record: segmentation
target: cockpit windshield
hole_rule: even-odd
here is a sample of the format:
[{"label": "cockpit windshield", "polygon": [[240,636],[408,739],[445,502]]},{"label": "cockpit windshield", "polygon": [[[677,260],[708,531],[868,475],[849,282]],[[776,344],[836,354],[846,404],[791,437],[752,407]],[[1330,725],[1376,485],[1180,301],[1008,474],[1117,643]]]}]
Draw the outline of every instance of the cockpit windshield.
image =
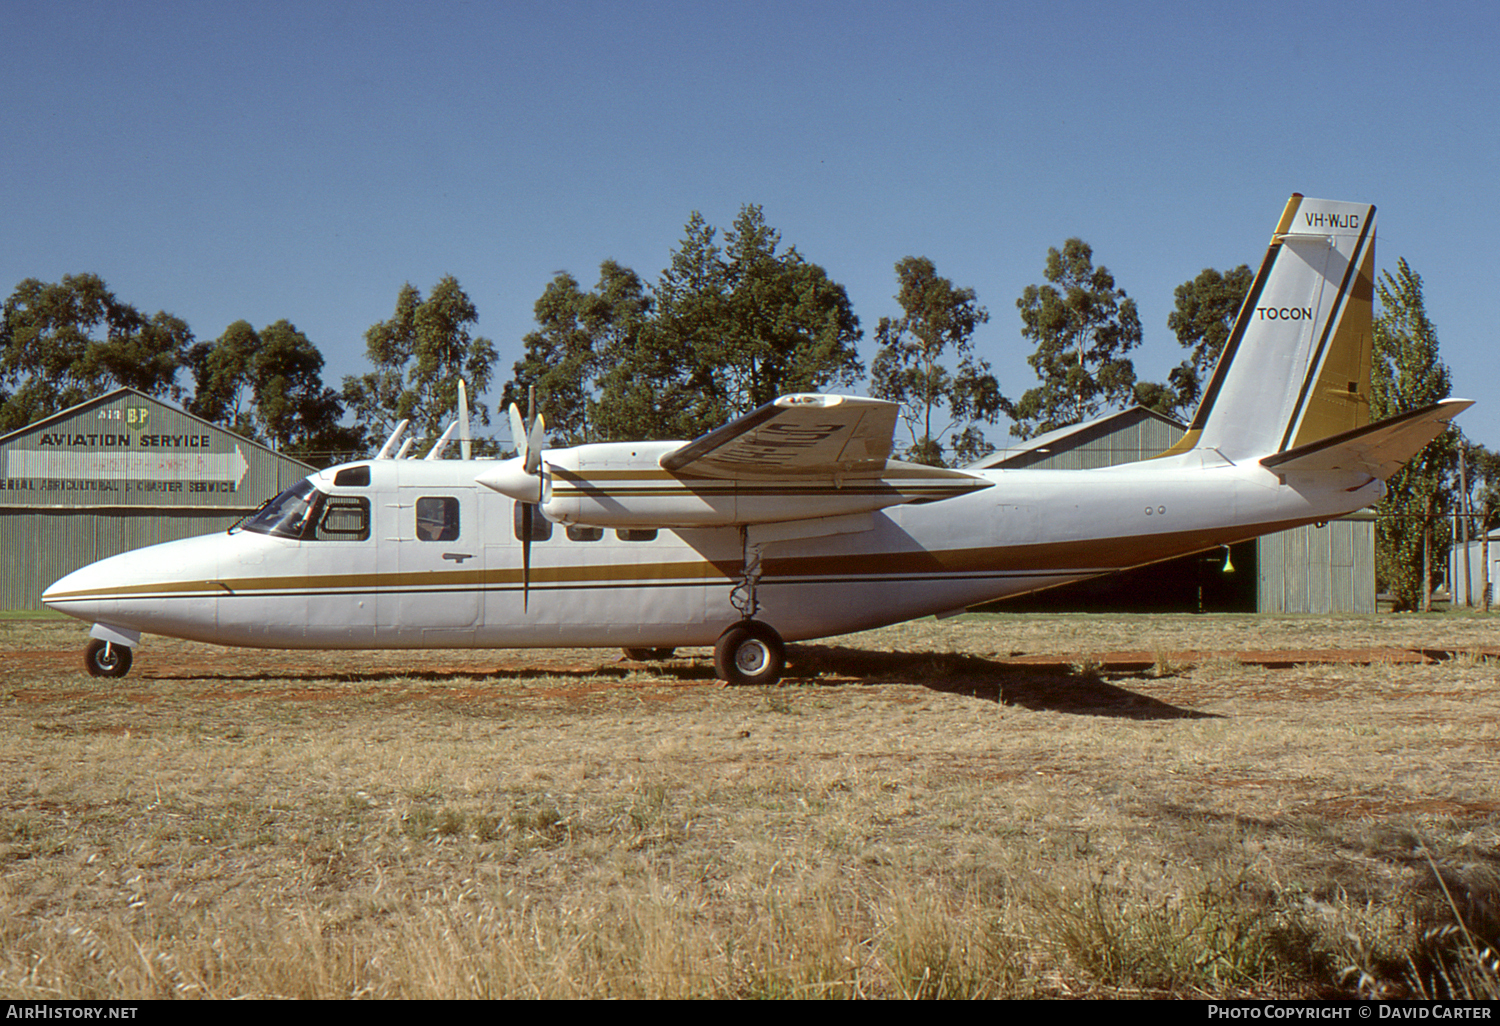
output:
[{"label": "cockpit windshield", "polygon": [[307,536],[307,527],[314,518],[314,512],[323,497],[310,480],[304,479],[271,500],[261,509],[242,524],[242,528],[247,531],[295,539],[301,539]]},{"label": "cockpit windshield", "polygon": [[343,542],[366,541],[370,538],[371,508],[369,497],[337,493],[330,495],[318,490],[309,479],[304,479],[268,502],[240,523],[230,528],[230,533],[240,530],[303,541],[334,541]]}]

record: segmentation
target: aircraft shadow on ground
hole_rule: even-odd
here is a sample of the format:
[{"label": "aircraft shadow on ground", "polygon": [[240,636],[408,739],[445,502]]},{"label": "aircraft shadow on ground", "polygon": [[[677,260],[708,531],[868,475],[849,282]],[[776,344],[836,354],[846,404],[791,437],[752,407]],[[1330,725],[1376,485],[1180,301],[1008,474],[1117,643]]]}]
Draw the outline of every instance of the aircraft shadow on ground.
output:
[{"label": "aircraft shadow on ground", "polygon": [[869,651],[832,646],[798,645],[789,650],[788,680],[813,677],[824,683],[842,683],[844,677],[865,685],[906,684],[922,686],[931,690],[1040,711],[1137,719],[1220,718],[1215,715],[1179,707],[1120,685],[1117,681],[1150,680],[1142,673],[1100,673],[1058,664],[1020,667],[975,656],[950,653],[914,653]]},{"label": "aircraft shadow on ground", "polygon": [[471,666],[427,669],[384,667],[361,671],[333,671],[298,669],[235,673],[151,673],[151,679],[166,681],[197,681],[220,684],[281,682],[307,684],[324,683],[390,684],[411,683],[433,684],[465,679],[476,684],[518,682],[546,678],[579,683],[620,683],[641,672],[642,666],[657,667],[663,677],[685,681],[716,681],[715,672],[710,661],[674,659],[659,664],[619,663],[603,660],[595,665],[566,667],[540,666],[477,668]]},{"label": "aircraft shadow on ground", "polygon": [[[939,692],[1040,711],[1136,719],[1218,718],[1214,715],[1179,707],[1121,685],[1120,681],[1149,680],[1143,673],[1100,673],[1061,664],[1020,667],[971,655],[874,651],[834,646],[800,644],[789,647],[785,683],[827,687],[848,686],[915,685]],[[597,661],[568,666],[382,668],[335,672],[299,667],[248,672],[151,674],[154,680],[198,681],[219,685],[279,682],[286,684],[344,683],[374,685],[430,684],[466,680],[478,685],[551,679],[581,686],[623,684],[644,671],[671,682],[706,683],[716,680],[712,661],[701,657],[678,658],[646,663],[612,659],[602,653]]]}]

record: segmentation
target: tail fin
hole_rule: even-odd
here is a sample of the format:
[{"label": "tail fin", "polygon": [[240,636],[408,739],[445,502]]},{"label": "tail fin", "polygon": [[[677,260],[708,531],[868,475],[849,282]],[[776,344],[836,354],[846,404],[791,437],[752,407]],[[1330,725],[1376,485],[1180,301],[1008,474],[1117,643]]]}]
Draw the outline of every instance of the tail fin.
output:
[{"label": "tail fin", "polygon": [[1164,455],[1199,448],[1213,448],[1233,462],[1277,453],[1362,427],[1369,422],[1374,277],[1375,209],[1372,205],[1310,199],[1295,193],[1289,200],[1186,436]]}]

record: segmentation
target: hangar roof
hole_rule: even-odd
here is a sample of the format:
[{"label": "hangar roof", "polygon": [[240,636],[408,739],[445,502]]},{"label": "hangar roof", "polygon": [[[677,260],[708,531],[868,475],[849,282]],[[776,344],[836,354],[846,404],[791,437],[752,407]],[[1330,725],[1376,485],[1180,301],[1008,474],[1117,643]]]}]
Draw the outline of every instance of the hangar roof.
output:
[{"label": "hangar roof", "polygon": [[1186,432],[1186,424],[1139,405],[1079,424],[1066,426],[1005,447],[970,465],[966,469],[1006,468],[1085,469],[1139,461],[1159,455]]}]

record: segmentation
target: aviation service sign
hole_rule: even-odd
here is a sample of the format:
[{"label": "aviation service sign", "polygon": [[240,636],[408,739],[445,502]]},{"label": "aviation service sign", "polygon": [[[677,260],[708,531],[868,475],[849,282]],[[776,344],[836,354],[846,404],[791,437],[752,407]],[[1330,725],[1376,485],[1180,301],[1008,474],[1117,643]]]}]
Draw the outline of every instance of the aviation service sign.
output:
[{"label": "aviation service sign", "polygon": [[102,406],[14,437],[5,449],[0,492],[10,492],[0,502],[99,502],[112,503],[153,502],[176,493],[202,499],[238,493],[243,486],[249,464],[234,436],[172,410],[144,405],[137,400]]}]

